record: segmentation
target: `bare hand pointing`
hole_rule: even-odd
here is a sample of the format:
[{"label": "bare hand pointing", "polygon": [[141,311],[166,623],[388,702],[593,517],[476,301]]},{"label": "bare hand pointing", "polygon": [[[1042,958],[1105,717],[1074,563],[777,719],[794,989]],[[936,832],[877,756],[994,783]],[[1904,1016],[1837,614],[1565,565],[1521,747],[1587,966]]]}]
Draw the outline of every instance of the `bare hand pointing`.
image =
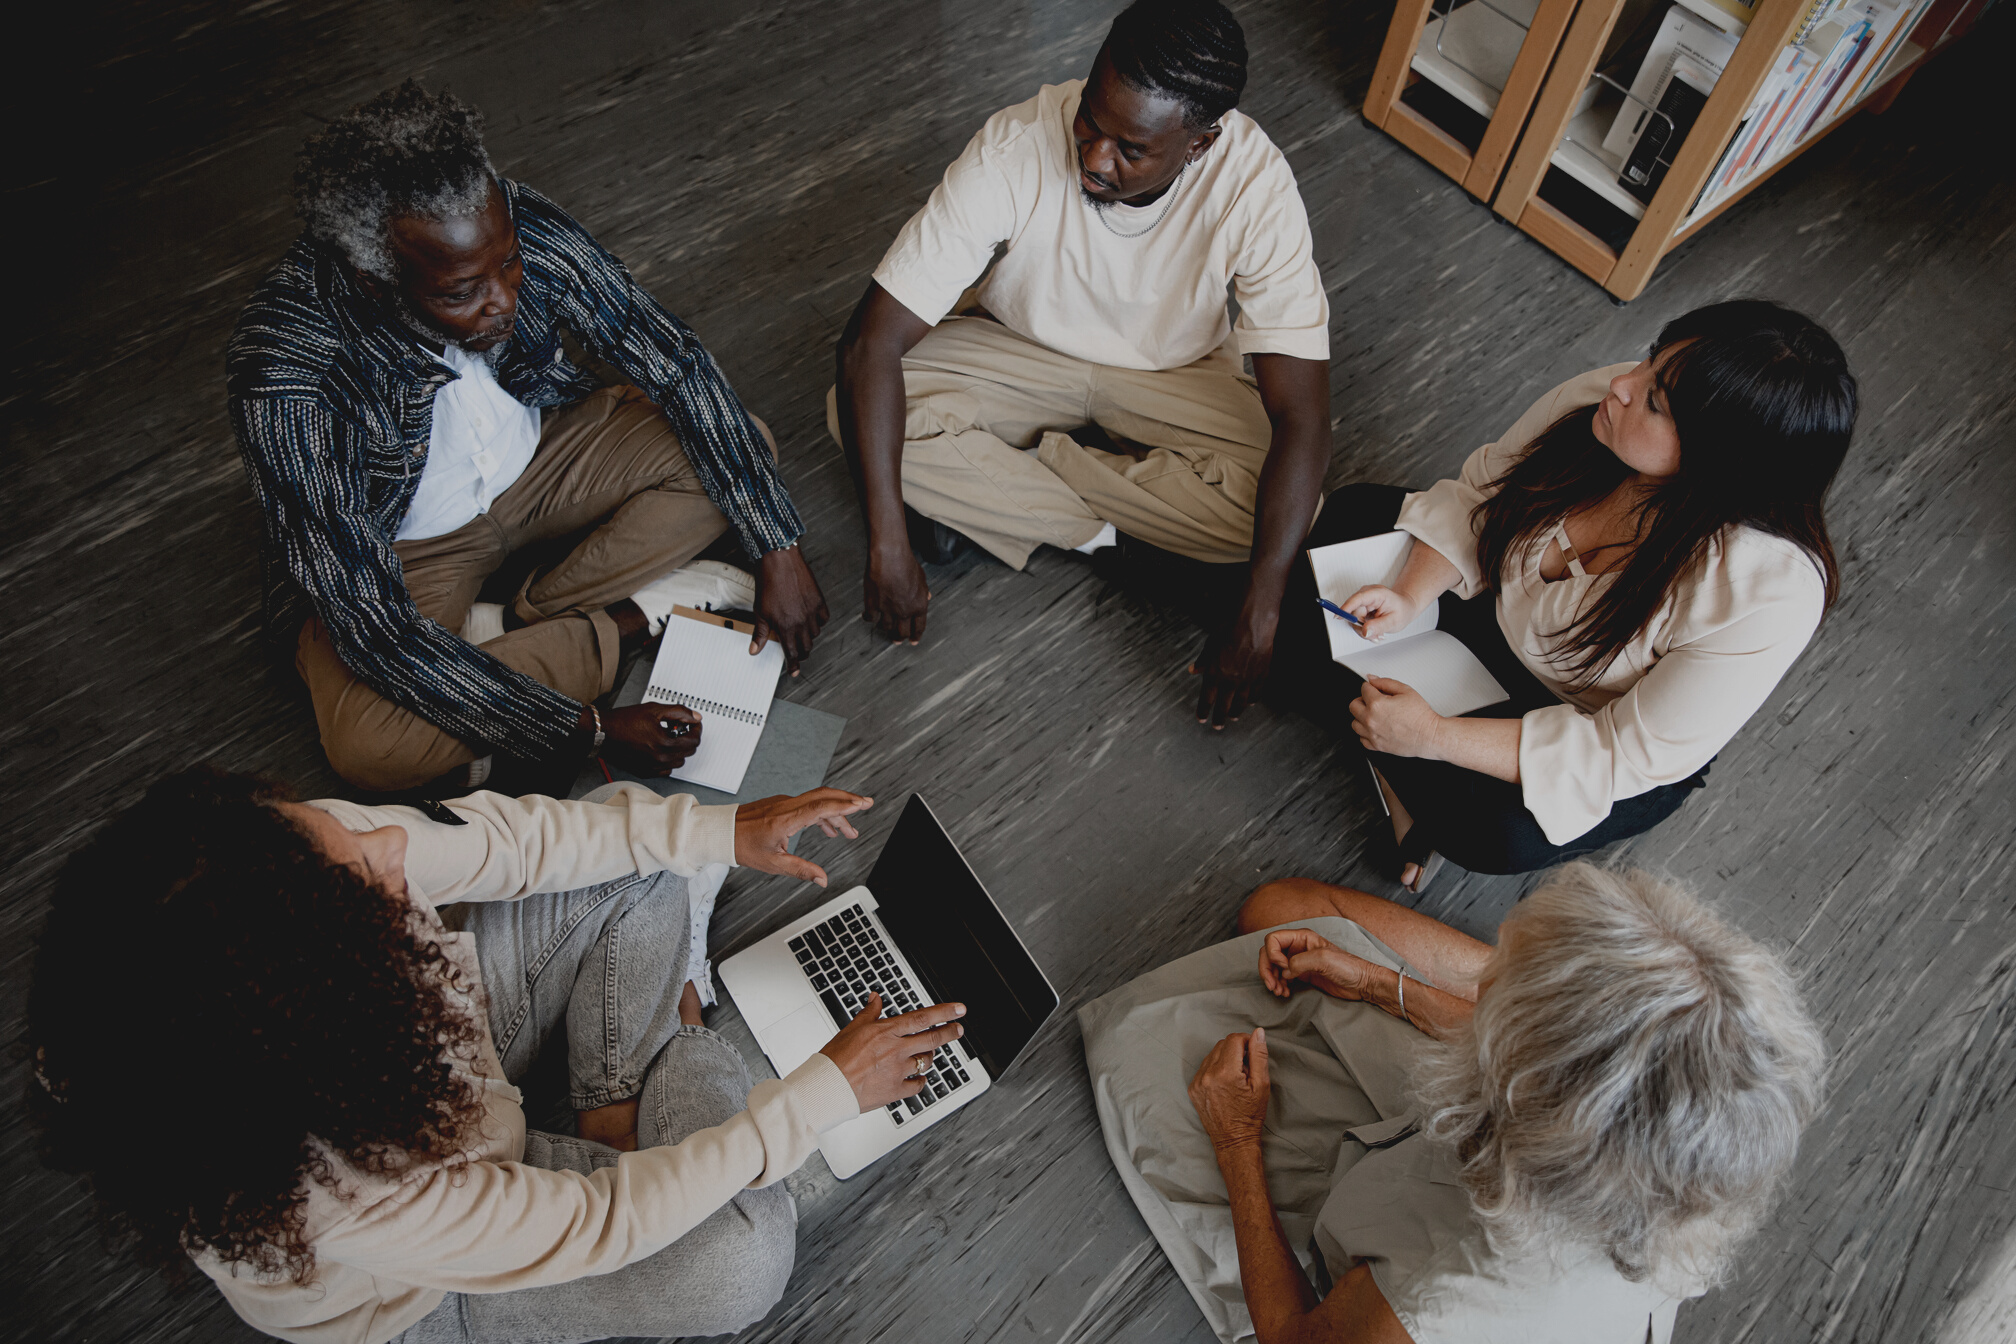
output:
[{"label": "bare hand pointing", "polygon": [[823,888],[829,883],[823,868],[788,852],[788,840],[807,826],[817,824],[827,836],[859,837],[846,818],[874,805],[871,798],[824,786],[795,797],[776,795],[739,805],[735,819],[735,861],[739,865],[814,882]]}]

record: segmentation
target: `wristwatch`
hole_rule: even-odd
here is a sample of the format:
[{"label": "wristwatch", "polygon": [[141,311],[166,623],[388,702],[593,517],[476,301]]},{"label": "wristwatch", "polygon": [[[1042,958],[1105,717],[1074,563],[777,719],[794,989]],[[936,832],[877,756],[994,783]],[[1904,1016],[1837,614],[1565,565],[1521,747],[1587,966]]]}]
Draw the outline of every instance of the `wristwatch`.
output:
[{"label": "wristwatch", "polygon": [[599,751],[607,740],[607,735],[598,709],[591,701],[588,705],[592,718],[593,724],[591,746],[591,751]]}]

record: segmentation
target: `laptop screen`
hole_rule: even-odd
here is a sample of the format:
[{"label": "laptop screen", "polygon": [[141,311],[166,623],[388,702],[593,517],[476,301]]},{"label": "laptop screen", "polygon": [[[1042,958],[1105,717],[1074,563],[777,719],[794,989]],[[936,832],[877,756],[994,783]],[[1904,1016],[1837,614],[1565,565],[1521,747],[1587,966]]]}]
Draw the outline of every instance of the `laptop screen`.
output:
[{"label": "laptop screen", "polygon": [[920,796],[912,795],[866,884],[877,899],[880,916],[934,1000],[966,1003],[964,1046],[998,1079],[1057,1006],[1058,997],[1012,928]]}]

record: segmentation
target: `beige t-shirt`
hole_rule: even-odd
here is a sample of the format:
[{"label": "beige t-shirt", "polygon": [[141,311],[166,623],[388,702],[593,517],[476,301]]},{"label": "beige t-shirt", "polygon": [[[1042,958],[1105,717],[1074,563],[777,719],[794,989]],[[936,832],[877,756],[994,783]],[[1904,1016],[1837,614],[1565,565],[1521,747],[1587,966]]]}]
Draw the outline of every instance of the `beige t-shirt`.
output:
[{"label": "beige t-shirt", "polygon": [[[432,1311],[447,1291],[492,1294],[606,1273],[655,1253],[699,1224],[742,1189],[770,1185],[798,1167],[816,1146],[818,1132],[860,1113],[850,1084],[828,1057],[817,1053],[786,1079],[756,1084],[744,1112],[673,1145],[638,1150],[587,1176],[524,1165],[526,1123],[520,1091],[505,1079],[481,1006],[465,995],[458,1002],[482,1027],[476,1059],[454,1063],[485,1095],[485,1123],[461,1164],[425,1163],[392,1174],[362,1171],[325,1150],[342,1193],[308,1180],[303,1233],[317,1255],[314,1277],[307,1286],[222,1264],[209,1252],[195,1258],[241,1318],[263,1333],[303,1344],[383,1344]],[[600,804],[480,793],[447,804],[468,824],[446,826],[409,807],[368,807],[336,799],[313,802],[355,832],[393,824],[408,831],[408,895],[433,918],[433,907],[464,901],[508,900],[588,886],[632,873],[694,874],[709,863],[734,863],[734,807],[702,807],[683,794],[665,799],[632,785]],[[472,986],[482,982],[471,936],[441,931],[442,948]]]},{"label": "beige t-shirt", "polygon": [[[1565,703],[1524,714],[1519,754],[1523,801],[1551,843],[1563,845],[1607,818],[1613,803],[1690,777],[1720,751],[1763,703],[1810,640],[1824,611],[1824,581],[1812,557],[1792,542],[1746,527],[1734,527],[1715,539],[1699,569],[1678,582],[1645,631],[1631,641],[1592,687],[1576,692],[1552,658],[1559,632],[1615,577],[1574,572],[1550,583],[1539,572],[1549,537],[1509,560],[1495,606],[1501,631],[1523,664]],[[1601,401],[1611,379],[1633,366],[1621,363],[1578,376],[1538,399],[1500,440],[1474,451],[1458,477],[1406,497],[1396,525],[1434,548],[1460,571],[1456,594],[1469,599],[1487,586],[1479,568],[1473,511],[1537,435],[1568,411]]]},{"label": "beige t-shirt", "polygon": [[[993,115],[949,168],[924,207],[906,223],[872,278],[919,318],[936,326],[1003,247],[978,296],[982,305],[1008,328],[1055,351],[1094,363],[1143,371],[1184,367],[1215,351],[1232,331],[1239,354],[1273,353],[1327,362],[1329,305],[1313,256],[1307,213],[1282,153],[1253,121],[1235,110],[1222,117],[1220,138],[1163,197],[1145,207],[1107,206],[1114,227],[1139,237],[1117,237],[1082,194],[1073,125],[1084,80],[1045,86],[1034,98]],[[1236,329],[1227,318],[1227,285],[1240,306]]]}]

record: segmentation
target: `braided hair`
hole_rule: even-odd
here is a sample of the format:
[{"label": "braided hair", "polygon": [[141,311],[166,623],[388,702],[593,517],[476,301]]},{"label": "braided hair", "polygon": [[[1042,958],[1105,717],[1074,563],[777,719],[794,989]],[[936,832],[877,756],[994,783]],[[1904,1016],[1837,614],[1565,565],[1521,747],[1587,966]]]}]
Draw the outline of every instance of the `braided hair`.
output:
[{"label": "braided hair", "polygon": [[1208,127],[1236,105],[1247,81],[1247,50],[1241,25],[1219,0],[1137,0],[1113,21],[1103,51],[1114,73],[1134,89],[1168,96],[1183,104],[1185,125],[1193,129]]}]

